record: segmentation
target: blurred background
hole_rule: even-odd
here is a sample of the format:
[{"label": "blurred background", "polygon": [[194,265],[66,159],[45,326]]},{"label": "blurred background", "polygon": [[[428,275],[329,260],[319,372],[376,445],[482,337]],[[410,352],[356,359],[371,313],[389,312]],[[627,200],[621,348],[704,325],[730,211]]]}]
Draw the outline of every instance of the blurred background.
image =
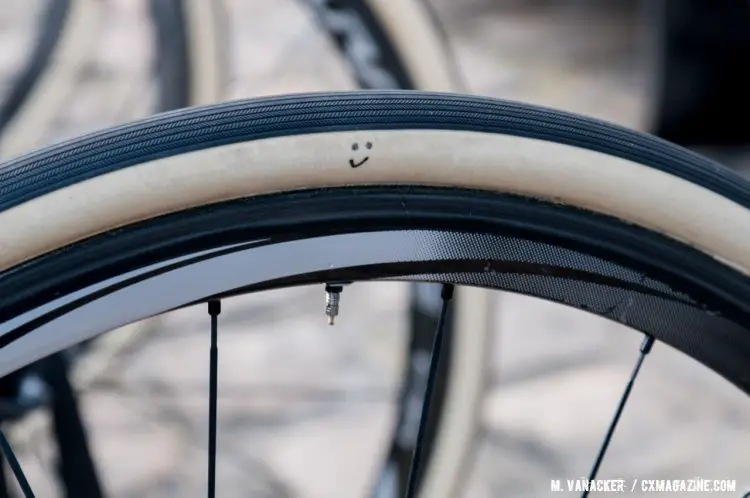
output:
[{"label": "blurred background", "polygon": [[[221,316],[218,463],[218,496],[338,498],[367,496],[381,462],[394,417],[406,341],[407,286],[379,283],[353,285],[342,294],[342,310],[335,327],[328,327],[323,314],[324,293],[320,287],[268,292],[227,301]],[[748,106],[746,73],[748,28],[741,15],[690,10],[688,4],[733,4],[726,2],[641,2],[634,0],[429,0],[444,27],[468,92],[569,110],[658,134],[699,150],[743,170],[750,127],[741,121]],[[505,293],[496,297],[494,333],[475,448],[461,496],[476,498],[547,496],[551,481],[587,475],[636,358],[641,336],[619,325],[563,307]],[[109,335],[78,363],[73,375],[95,459],[108,497],[199,497],[205,489],[209,322],[204,307],[173,313],[136,337]],[[34,51],[52,0],[3,0],[0,4],[0,103],[0,154],[6,158],[26,150],[158,112],[159,91],[154,76],[156,38],[148,0],[70,1],[89,10],[80,26],[86,37],[72,70],[47,83],[49,97],[22,128],[4,120],[16,81]],[[745,395],[694,361],[659,343],[644,365],[599,477],[737,479],[737,497],[750,487],[750,405]],[[346,67],[303,0],[222,0],[226,27],[226,99],[286,93],[356,88]],[[54,475],[48,413],[36,410],[11,426],[12,439],[38,496],[61,496]],[[676,19],[674,38],[665,38],[658,5],[669,4]]]}]

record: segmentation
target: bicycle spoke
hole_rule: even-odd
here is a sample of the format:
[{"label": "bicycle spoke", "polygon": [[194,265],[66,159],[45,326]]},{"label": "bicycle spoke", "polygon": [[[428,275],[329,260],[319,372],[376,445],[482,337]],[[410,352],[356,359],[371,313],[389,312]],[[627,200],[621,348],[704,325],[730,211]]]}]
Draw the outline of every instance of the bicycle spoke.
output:
[{"label": "bicycle spoke", "polygon": [[0,448],[5,456],[23,493],[25,498],[34,498],[35,496],[15,455],[3,431],[0,428]]},{"label": "bicycle spoke", "polygon": [[408,477],[405,498],[413,498],[416,494],[417,484],[421,468],[421,462],[424,443],[430,406],[435,386],[443,338],[443,331],[448,305],[453,296],[454,288],[453,284],[443,284],[441,296],[443,301],[436,332],[434,337],[429,370],[423,401],[419,426]]},{"label": "bicycle spoke", "polygon": [[[641,367],[645,357],[651,350],[654,343],[654,339],[651,335],[646,335],[640,347],[640,353],[625,389],[623,393],[612,421],[611,422],[589,476],[589,482],[595,479],[619,420]],[[589,490],[585,490],[580,498],[587,498],[589,494]]]},{"label": "bicycle spoke", "polygon": [[209,442],[208,465],[208,498],[215,498],[216,443],[217,419],[217,400],[218,394],[217,390],[218,374],[218,349],[217,345],[218,325],[218,316],[221,311],[221,301],[210,301],[208,304],[208,312],[211,318],[210,370],[209,387]]}]

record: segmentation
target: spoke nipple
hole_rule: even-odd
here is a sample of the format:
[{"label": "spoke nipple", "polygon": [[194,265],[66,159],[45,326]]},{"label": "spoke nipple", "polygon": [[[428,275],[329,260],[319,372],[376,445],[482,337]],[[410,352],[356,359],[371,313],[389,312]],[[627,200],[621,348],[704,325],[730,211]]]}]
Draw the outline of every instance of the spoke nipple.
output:
[{"label": "spoke nipple", "polygon": [[221,301],[215,300],[213,300],[208,302],[208,312],[210,316],[218,316],[221,312]]},{"label": "spoke nipple", "polygon": [[650,335],[645,335],[644,339],[640,347],[640,351],[645,355],[649,353],[651,350],[654,344],[654,337]]},{"label": "spoke nipple", "polygon": [[340,295],[343,288],[341,285],[333,285],[327,284],[325,288],[326,298],[325,314],[328,318],[328,324],[332,326],[334,323],[335,318],[339,312],[339,307]]}]

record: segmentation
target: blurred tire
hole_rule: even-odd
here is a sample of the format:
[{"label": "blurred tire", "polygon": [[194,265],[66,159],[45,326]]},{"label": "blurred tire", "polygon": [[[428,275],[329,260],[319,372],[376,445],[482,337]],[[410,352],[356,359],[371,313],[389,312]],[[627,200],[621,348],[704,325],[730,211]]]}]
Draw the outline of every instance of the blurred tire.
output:
[{"label": "blurred tire", "polygon": [[750,65],[750,3],[746,0],[645,0],[643,4],[646,17],[651,62],[650,75],[654,100],[651,133],[684,146],[736,146],[750,143],[750,128],[739,123],[750,110],[750,72],[746,66]]}]

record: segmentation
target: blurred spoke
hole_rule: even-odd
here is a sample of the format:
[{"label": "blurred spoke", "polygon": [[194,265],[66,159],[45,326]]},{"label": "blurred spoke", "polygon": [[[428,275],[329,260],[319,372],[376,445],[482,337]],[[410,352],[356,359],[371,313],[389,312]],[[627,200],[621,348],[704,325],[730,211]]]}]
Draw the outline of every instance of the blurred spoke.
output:
[{"label": "blurred spoke", "polygon": [[422,454],[425,441],[429,412],[436,381],[441,349],[443,341],[443,331],[448,305],[453,296],[454,288],[453,284],[443,284],[441,297],[443,302],[435,335],[433,345],[430,361],[429,374],[425,391],[420,420],[417,438],[410,467],[406,491],[405,498],[412,498],[416,496],[417,490],[417,484],[420,478]]}]

